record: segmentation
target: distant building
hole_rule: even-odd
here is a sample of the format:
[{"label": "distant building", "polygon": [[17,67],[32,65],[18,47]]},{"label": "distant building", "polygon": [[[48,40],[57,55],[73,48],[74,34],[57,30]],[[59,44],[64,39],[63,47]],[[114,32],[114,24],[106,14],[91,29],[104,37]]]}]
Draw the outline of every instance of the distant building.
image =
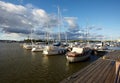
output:
[{"label": "distant building", "polygon": [[117,42],[120,42],[120,39],[117,39]]}]

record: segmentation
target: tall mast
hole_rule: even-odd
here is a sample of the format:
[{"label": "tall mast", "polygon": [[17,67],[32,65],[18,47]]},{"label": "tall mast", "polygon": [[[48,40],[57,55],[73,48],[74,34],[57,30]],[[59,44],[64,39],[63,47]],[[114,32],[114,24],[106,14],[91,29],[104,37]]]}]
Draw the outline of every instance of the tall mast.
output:
[{"label": "tall mast", "polygon": [[33,29],[31,27],[31,32],[30,37],[31,35],[31,42],[33,46]]},{"label": "tall mast", "polygon": [[65,31],[65,40],[67,44],[67,33]]},{"label": "tall mast", "polygon": [[46,32],[47,43],[49,46],[49,34],[50,33]]},{"label": "tall mast", "polygon": [[58,5],[58,41],[61,42],[60,29],[61,20],[60,19],[60,9]]},{"label": "tall mast", "polygon": [[86,30],[86,41],[88,44],[89,40],[89,30],[88,21],[87,19]]}]

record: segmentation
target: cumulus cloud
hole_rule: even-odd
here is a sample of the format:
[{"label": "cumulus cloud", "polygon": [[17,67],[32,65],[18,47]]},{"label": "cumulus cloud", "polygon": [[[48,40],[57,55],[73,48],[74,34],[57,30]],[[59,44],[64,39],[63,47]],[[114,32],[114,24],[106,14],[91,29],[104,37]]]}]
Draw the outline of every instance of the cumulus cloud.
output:
[{"label": "cumulus cloud", "polygon": [[80,32],[80,27],[78,23],[77,22],[77,17],[64,17],[65,23],[66,21],[68,28],[69,26],[67,33],[69,36],[68,38],[71,39],[79,39],[80,36],[83,36],[83,33]]},{"label": "cumulus cloud", "polygon": [[79,26],[76,21],[78,19],[75,17],[66,17],[64,18],[66,22],[67,22],[69,27],[72,28],[78,28]]},{"label": "cumulus cloud", "polygon": [[[29,4],[25,6],[20,5],[16,5],[14,4],[1,1],[0,2],[0,27],[2,30],[3,31],[8,34],[9,33],[14,33],[29,34],[31,33],[31,30],[35,29],[39,29],[40,32],[37,32],[37,34],[40,34],[43,29],[45,28],[56,27],[57,25],[57,20],[56,16],[52,14],[52,15],[47,13],[45,10],[36,8]],[[46,26],[49,25],[49,27]]]},{"label": "cumulus cloud", "polygon": [[[14,33],[10,33],[8,34],[1,34],[1,39],[4,40],[17,40],[16,38],[20,38],[18,40],[24,39],[22,38],[26,37],[27,39],[27,36],[23,34]],[[12,38],[13,39],[11,39],[11,38]]]}]

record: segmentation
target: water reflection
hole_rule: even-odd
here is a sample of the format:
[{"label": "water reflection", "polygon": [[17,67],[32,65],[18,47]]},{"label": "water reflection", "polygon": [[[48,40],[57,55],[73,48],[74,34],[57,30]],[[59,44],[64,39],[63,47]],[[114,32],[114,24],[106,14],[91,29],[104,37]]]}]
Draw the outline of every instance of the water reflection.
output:
[{"label": "water reflection", "polygon": [[45,55],[43,55],[42,58],[43,58],[42,61],[43,64],[47,64],[48,62],[49,57]]},{"label": "water reflection", "polygon": [[35,61],[36,57],[36,53],[32,52],[31,51],[32,56],[31,54],[31,60],[34,61]]},{"label": "water reflection", "polygon": [[120,47],[108,47],[109,50],[120,50]]},{"label": "water reflection", "polygon": [[69,66],[70,64],[67,60],[66,63],[66,67],[65,68],[67,72],[69,70]]}]

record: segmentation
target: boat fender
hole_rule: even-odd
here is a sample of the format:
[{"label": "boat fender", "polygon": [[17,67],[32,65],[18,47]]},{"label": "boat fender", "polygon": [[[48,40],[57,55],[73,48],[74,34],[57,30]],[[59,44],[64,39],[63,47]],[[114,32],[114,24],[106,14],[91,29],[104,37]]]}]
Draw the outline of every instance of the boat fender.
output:
[{"label": "boat fender", "polygon": [[63,54],[63,50],[61,50],[61,54]]},{"label": "boat fender", "polygon": [[68,52],[66,51],[68,50],[64,50],[64,53]]},{"label": "boat fender", "polygon": [[63,49],[62,53],[64,54],[65,52]]},{"label": "boat fender", "polygon": [[62,55],[64,52],[64,50],[62,50]]},{"label": "boat fender", "polygon": [[58,51],[58,54],[60,54],[60,51]]},{"label": "boat fender", "polygon": [[63,50],[61,50],[61,55],[63,52]]},{"label": "boat fender", "polygon": [[60,49],[58,52],[60,55],[62,53]]}]

